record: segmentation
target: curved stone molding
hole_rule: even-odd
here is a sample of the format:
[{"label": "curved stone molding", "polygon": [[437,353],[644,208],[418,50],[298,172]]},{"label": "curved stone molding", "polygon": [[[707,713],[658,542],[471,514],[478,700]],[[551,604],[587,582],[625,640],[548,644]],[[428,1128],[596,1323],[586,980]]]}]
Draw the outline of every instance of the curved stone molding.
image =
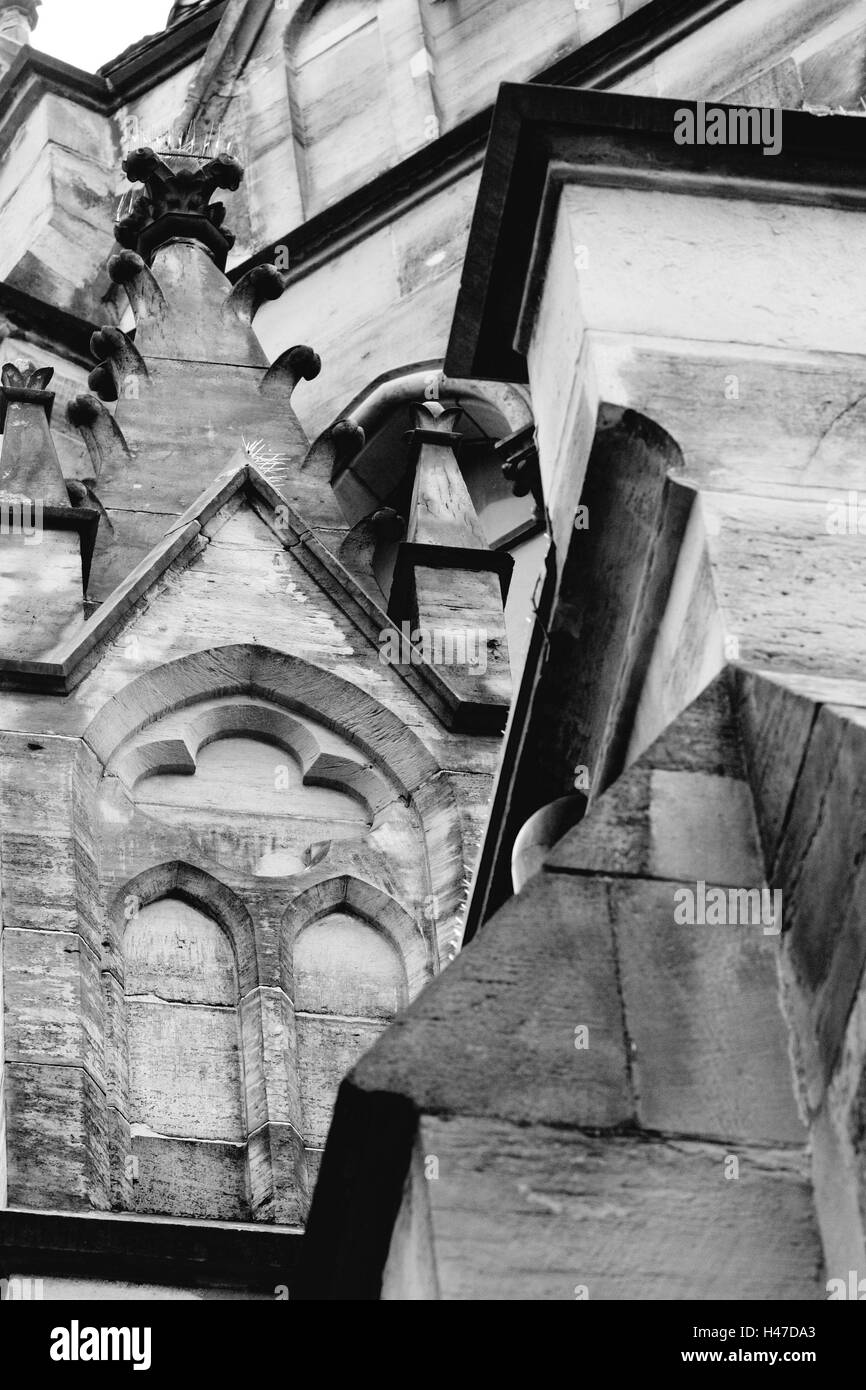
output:
[{"label": "curved stone molding", "polygon": [[255,695],[311,718],[336,731],[354,743],[390,775],[401,795],[408,796],[441,769],[419,737],[378,701],[341,678],[298,657],[243,643],[196,653],[147,672],[109,700],[85,731],[84,739],[106,767],[123,744],[142,729],[172,711],[204,699],[237,694]]},{"label": "curved stone molding", "polygon": [[113,926],[116,945],[120,946],[128,922],[136,911],[163,898],[175,896],[202,910],[214,919],[230,940],[235,957],[241,997],[258,984],[254,926],[248,910],[232,890],[209,873],[181,860],[155,866],[135,876],[115,896],[109,908],[109,920]]},{"label": "curved stone molding", "polygon": [[312,765],[321,750],[313,733],[308,727],[281,710],[258,705],[236,704],[207,710],[191,719],[188,730],[193,755],[197,758],[202,749],[222,738],[236,736],[261,738],[296,756],[304,771]]},{"label": "curved stone molding", "polygon": [[332,754],[322,753],[304,774],[304,785],[329,788],[354,796],[368,811],[372,818],[393,799],[385,794],[381,781],[369,766],[361,766],[349,760]]},{"label": "curved stone molding", "polygon": [[581,820],[586,810],[586,798],[581,792],[574,792],[540,808],[529,817],[516,836],[511,855],[511,868],[514,894],[519,893],[532,876],[541,868],[550,849]]},{"label": "curved stone molding", "polygon": [[241,737],[265,741],[286,752],[299,764],[305,786],[320,786],[343,792],[355,798],[372,818],[394,799],[395,794],[369,764],[363,764],[323,751],[312,730],[282,710],[257,704],[238,703],[215,707],[196,716],[193,710],[182,737],[148,741],[129,748],[110,764],[108,771],[118,776],[130,791],[144,778],[166,774],[194,775],[199,755],[204,748],[222,739]]},{"label": "curved stone molding", "polygon": [[196,757],[184,739],[159,739],[132,748],[118,759],[110,769],[111,774],[116,775],[130,792],[137,782],[147,777],[167,774],[194,775],[196,768]]},{"label": "curved stone molding", "polygon": [[[119,777],[158,773],[159,759],[172,753],[158,747],[143,756],[154,764],[137,763],[132,741],[144,730],[169,714],[210,699],[238,696],[264,700],[284,711],[283,720],[294,714],[325,726],[359,749],[367,761],[361,766],[317,752],[306,769],[308,785],[337,786],[377,810],[392,788],[416,819],[424,839],[431,942],[436,941],[436,966],[452,934],[463,903],[464,842],[451,781],[418,736],[381,703],[342,678],[296,657],[261,647],[241,644],[197,653],[147,672],[110,699],[85,731],[84,742],[104,768],[117,769]],[[180,748],[173,750],[178,762],[175,771],[187,768],[198,750],[194,736],[185,756]],[[250,730],[249,723],[240,727],[234,714],[219,736]],[[290,745],[300,737],[285,723],[281,732]],[[212,712],[207,712],[203,738],[213,731]],[[257,724],[262,716],[251,712],[248,717]]]},{"label": "curved stone molding", "polygon": [[[355,397],[337,419],[314,443],[308,457],[318,456],[330,447],[332,455],[331,478],[332,485],[349,468],[354,458],[395,410],[407,410],[420,401],[435,402],[448,408],[468,402],[494,411],[506,423],[503,437],[534,427],[534,417],[526,393],[518,387],[498,382],[447,377],[439,361],[429,361],[395,369],[377,378]],[[349,433],[355,441],[354,450],[346,449],[342,439]]]},{"label": "curved stone molding", "polygon": [[282,986],[290,996],[294,997],[292,963],[295,941],[305,929],[334,912],[342,911],[356,917],[385,936],[398,953],[406,971],[409,999],[413,999],[435,972],[432,943],[425,939],[417,924],[397,901],[372,884],[348,875],[324,878],[319,882],[305,887],[293,897],[282,918],[280,936],[280,975]]},{"label": "curved stone molding", "polygon": [[445,406],[455,406],[467,401],[494,407],[507,423],[511,434],[534,425],[534,416],[526,393],[519,388],[502,382],[484,381],[450,377],[443,370],[440,362],[434,361],[396,369],[379,377],[355,398],[341,418],[361,425],[368,439],[391,410],[401,405],[410,406],[419,400],[436,401]]}]

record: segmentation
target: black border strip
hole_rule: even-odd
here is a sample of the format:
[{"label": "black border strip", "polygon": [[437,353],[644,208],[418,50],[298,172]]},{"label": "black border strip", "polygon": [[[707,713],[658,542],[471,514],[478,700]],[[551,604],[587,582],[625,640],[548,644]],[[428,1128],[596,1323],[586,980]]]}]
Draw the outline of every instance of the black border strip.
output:
[{"label": "black border strip", "polygon": [[100,1279],[192,1287],[236,1286],[271,1293],[280,1285],[292,1286],[300,1255],[302,1231],[268,1226],[233,1225],[180,1219],[49,1212],[16,1208],[0,1210],[0,1278],[15,1274]]}]

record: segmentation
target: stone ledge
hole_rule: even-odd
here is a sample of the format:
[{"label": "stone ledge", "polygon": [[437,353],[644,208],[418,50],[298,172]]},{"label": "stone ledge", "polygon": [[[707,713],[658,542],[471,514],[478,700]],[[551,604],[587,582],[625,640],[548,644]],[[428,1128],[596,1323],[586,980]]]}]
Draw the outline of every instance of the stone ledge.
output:
[{"label": "stone ledge", "polygon": [[138,1283],[204,1286],[231,1284],[272,1292],[275,1286],[292,1284],[302,1239],[300,1229],[257,1227],[251,1224],[179,1221],[114,1214],[77,1215],[21,1209],[0,1210],[0,1275],[6,1276],[24,1268],[30,1274],[70,1275],[106,1279],[131,1279]]}]

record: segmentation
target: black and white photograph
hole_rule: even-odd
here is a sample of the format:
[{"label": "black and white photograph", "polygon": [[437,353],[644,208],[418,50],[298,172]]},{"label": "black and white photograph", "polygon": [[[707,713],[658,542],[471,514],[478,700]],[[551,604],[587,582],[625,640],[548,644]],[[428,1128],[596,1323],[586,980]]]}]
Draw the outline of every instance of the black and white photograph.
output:
[{"label": "black and white photograph", "polygon": [[614,1372],[712,1364],[809,1365],[829,1379],[852,1315],[815,1305],[866,1300],[866,0],[0,0],[0,1345],[12,1334],[26,1370],[46,1376],[180,1372],[217,1385],[245,1340],[261,1373],[279,1372],[303,1302],[572,1303],[563,1329]]}]

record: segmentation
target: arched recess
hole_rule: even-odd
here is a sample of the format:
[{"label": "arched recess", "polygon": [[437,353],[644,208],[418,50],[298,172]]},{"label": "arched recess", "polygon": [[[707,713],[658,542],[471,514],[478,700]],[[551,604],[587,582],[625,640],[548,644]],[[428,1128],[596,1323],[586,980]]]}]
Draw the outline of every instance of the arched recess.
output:
[{"label": "arched recess", "polygon": [[301,0],[286,26],[285,37],[293,140],[305,217],[310,217],[396,162],[400,153],[392,112],[388,67],[383,47],[377,0]]},{"label": "arched recess", "polygon": [[[516,496],[513,486],[501,474],[508,457],[496,447],[516,435],[533,434],[535,420],[524,388],[503,383],[470,380],[445,376],[439,361],[431,360],[397,367],[377,377],[353,399],[312,447],[311,456],[330,455],[330,481],[349,524],[355,524],[377,507],[400,504],[401,482],[408,470],[410,453],[404,437],[413,424],[411,407],[424,400],[462,409],[455,428],[462,437],[460,452],[461,469],[491,546],[506,544],[510,538],[537,528],[531,491]],[[486,514],[491,507],[510,509],[510,518],[503,520]],[[350,434],[354,434],[354,447],[347,447]]]},{"label": "arched recess", "polygon": [[530,599],[542,572],[548,541],[532,410],[526,390],[510,384],[449,377],[442,371],[441,362],[432,359],[397,367],[379,376],[360,392],[313,444],[303,467],[333,489],[349,530],[340,547],[339,558],[375,604],[390,610],[395,567],[410,516],[416,452],[409,436],[415,426],[418,403],[460,410],[452,429],[461,437],[456,457],[485,541],[492,550],[508,552],[514,567],[505,613],[512,675],[517,676],[527,642]]},{"label": "arched recess", "polygon": [[[438,964],[463,902],[463,878],[466,866],[462,832],[453,791],[435,758],[412,730],[377,700],[337,675],[290,655],[248,643],[198,652],[146,673],[108,701],[84,734],[85,748],[94,753],[104,772],[111,771],[135,736],[168,713],[212,698],[240,694],[265,700],[290,712],[306,716],[335,731],[363,753],[382,780],[391,786],[416,818],[424,844],[427,890],[410,910],[419,911],[428,899],[436,905],[430,916],[429,936]],[[90,776],[85,761],[81,772]]]},{"label": "arched recess", "polygon": [[421,928],[398,903],[373,885],[349,876],[322,879],[294,895],[283,917],[280,938],[281,981],[294,1002],[297,1031],[301,1118],[301,1129],[311,1171],[317,1167],[341,1080],[396,1014],[404,1008],[433,974],[433,965]]},{"label": "arched recess", "polygon": [[105,768],[133,736],[168,713],[217,697],[246,694],[267,700],[289,711],[306,715],[348,738],[371,759],[402,795],[411,797],[424,782],[441,771],[434,757],[409,727],[376,699],[344,679],[301,658],[262,645],[234,644],[195,652],[147,672],[108,700],[84,732],[84,741]]},{"label": "arched recess", "polygon": [[[230,888],[208,873],[188,863],[175,861],[157,865],[139,874],[128,882],[112,903],[109,914],[112,930],[112,947],[115,951],[120,945],[128,923],[140,908],[166,897],[172,896],[201,908],[216,921],[230,941],[237,969],[239,990],[242,996],[257,984],[254,924],[244,904]],[[122,966],[119,962],[114,968],[123,984]]]},{"label": "arched recess", "polygon": [[273,1208],[274,1174],[251,1160],[250,1139],[260,1127],[281,1117],[268,1115],[260,1089],[264,1070],[263,1031],[249,1024],[258,992],[255,932],[249,913],[230,888],[193,865],[177,862],[157,865],[131,878],[111,903],[102,978],[106,1012],[105,1049],[112,1204],[123,1209],[161,1214],[245,1219]]},{"label": "arched recess", "polygon": [[434,963],[429,944],[418,924],[396,900],[371,884],[350,876],[328,877],[320,875],[317,882],[307,884],[291,899],[282,919],[280,939],[280,974],[282,987],[294,998],[293,957],[297,936],[312,924],[334,911],[345,911],[368,923],[385,937],[399,958],[405,972],[408,1000],[413,999],[434,973]]},{"label": "arched recess", "polygon": [[[140,1209],[125,1166],[130,1153],[123,943],[126,914],[161,898],[175,897],[211,919],[230,942],[236,969],[243,1056],[246,1162],[250,1216],[294,1223],[304,1218],[309,1192],[299,1093],[297,1041],[289,971],[283,973],[280,957],[281,920],[287,905],[301,891],[345,874],[374,880],[350,891],[349,913],[399,952],[410,995],[450,957],[463,906],[466,856],[451,780],[415,733],[385,706],[343,679],[295,657],[254,645],[236,645],[197,653],[148,672],[109,700],[87,729],[76,762],[74,795],[80,808],[80,892],[102,951],[104,1041],[109,1077],[105,1133],[109,1136],[112,1206]],[[257,876],[218,856],[188,852],[190,830],[183,810],[165,821],[138,800],[138,783],[147,788],[163,772],[184,774],[177,782],[194,783],[197,757],[240,734],[289,749],[307,781],[345,793],[378,814],[386,830],[371,874],[363,852],[346,839],[278,877]],[[93,1065],[101,1067],[103,1032],[92,1031]],[[395,865],[400,897],[389,897]],[[377,820],[359,807],[361,826]],[[399,842],[389,837],[393,826],[401,826]],[[177,838],[178,815],[186,841]],[[399,858],[386,859],[395,843]]]}]

